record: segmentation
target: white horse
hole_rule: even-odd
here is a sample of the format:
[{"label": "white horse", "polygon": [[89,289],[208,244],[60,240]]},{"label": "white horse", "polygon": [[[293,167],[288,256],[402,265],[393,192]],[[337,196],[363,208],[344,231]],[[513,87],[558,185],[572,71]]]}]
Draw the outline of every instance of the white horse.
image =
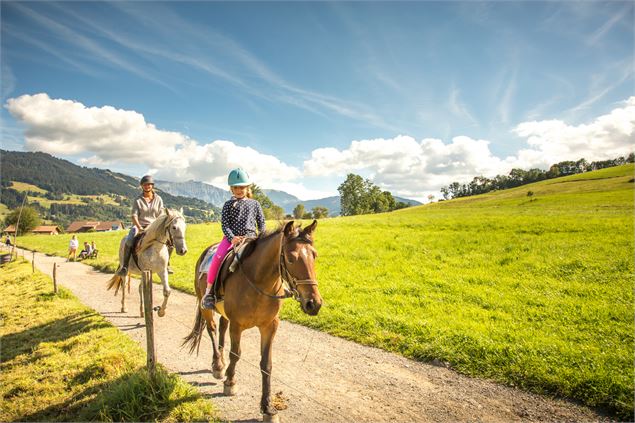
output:
[{"label": "white horse", "polygon": [[[144,235],[137,249],[137,259],[131,256],[128,266],[128,274],[125,278],[115,274],[108,282],[107,289],[115,288],[115,297],[121,287],[122,293],[121,312],[125,312],[125,284],[128,283],[128,289],[130,293],[130,274],[141,275],[143,271],[149,271],[158,274],[163,286],[163,303],[158,309],[158,315],[163,318],[171,290],[168,281],[168,273],[167,269],[169,258],[169,253],[166,243],[170,240],[178,255],[184,255],[187,251],[185,237],[186,225],[185,220],[181,212],[165,208],[162,214],[149,225],[144,231]],[[125,237],[120,241],[119,257],[122,262],[125,242]],[[140,300],[142,300],[143,284],[139,284],[139,291]],[[144,316],[143,301],[140,305],[140,317]]]}]

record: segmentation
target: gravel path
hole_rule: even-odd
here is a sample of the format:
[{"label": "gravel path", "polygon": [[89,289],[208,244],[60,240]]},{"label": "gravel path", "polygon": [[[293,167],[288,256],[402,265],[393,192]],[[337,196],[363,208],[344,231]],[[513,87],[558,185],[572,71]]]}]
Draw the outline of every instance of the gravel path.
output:
[{"label": "gravel path", "polygon": [[[374,348],[363,346],[294,324],[282,321],[274,343],[272,392],[283,410],[278,414],[283,422],[370,422],[559,421],[599,421],[607,419],[586,408],[568,402],[531,394],[484,380],[469,378],[446,368],[417,362]],[[259,336],[256,328],[244,332],[241,345],[243,353],[237,368],[237,396],[223,397],[223,382],[213,378],[211,372],[211,342],[205,333],[199,355],[190,355],[180,347],[183,337],[190,332],[194,319],[196,299],[191,295],[172,290],[165,318],[155,317],[155,333],[158,361],[196,387],[217,405],[224,419],[240,422],[260,421],[259,402],[261,383],[259,368]],[[58,284],[70,289],[82,302],[103,315],[113,324],[145,348],[145,321],[138,317],[138,281],[133,280],[132,294],[127,297],[127,313],[120,313],[120,297],[104,289],[110,276],[81,263],[66,263],[65,259],[36,253],[35,260],[37,269],[50,276],[56,264]],[[154,283],[154,303],[162,298],[161,287]],[[30,259],[33,253],[26,251],[25,258]]]}]

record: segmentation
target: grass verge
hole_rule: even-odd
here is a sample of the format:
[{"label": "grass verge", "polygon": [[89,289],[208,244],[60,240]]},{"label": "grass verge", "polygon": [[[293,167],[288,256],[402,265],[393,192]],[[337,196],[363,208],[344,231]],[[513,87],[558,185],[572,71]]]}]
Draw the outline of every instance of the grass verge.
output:
[{"label": "grass verge", "polygon": [[61,288],[56,296],[51,292],[52,280],[39,272],[32,273],[30,262],[19,260],[1,266],[0,275],[0,295],[3,299],[0,310],[2,343],[0,355],[0,395],[3,400],[0,409],[0,421],[155,421],[159,422],[196,421],[217,421],[215,408],[200,393],[177,376],[159,366],[153,381],[149,378],[145,369],[145,352],[135,343],[93,311],[82,304],[67,289]]}]

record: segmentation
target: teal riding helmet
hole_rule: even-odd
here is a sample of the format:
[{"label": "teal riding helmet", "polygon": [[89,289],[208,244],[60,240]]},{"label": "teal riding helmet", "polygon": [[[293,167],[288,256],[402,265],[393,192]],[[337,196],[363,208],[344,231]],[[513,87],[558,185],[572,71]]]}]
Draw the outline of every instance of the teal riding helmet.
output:
[{"label": "teal riding helmet", "polygon": [[241,168],[237,168],[230,171],[228,178],[228,186],[246,186],[251,185],[251,181],[247,172]]}]

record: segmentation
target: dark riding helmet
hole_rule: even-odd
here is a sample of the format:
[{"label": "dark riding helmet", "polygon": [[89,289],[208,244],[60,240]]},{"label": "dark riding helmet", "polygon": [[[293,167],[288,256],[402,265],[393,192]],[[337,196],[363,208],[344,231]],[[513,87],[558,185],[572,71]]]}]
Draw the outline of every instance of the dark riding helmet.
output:
[{"label": "dark riding helmet", "polygon": [[153,184],[154,186],[154,181],[152,176],[150,175],[146,175],[142,177],[140,181],[140,186],[144,185],[145,184]]}]

